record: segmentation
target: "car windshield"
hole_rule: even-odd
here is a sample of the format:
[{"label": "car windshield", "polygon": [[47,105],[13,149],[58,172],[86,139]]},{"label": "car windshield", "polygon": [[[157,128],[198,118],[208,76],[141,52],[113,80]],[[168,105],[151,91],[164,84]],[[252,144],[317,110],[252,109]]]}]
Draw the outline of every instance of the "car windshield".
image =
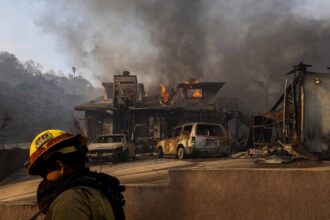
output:
[{"label": "car windshield", "polygon": [[199,124],[198,123],[197,128],[196,134],[199,136],[219,136],[220,134],[220,126],[216,125],[209,125],[203,124]]},{"label": "car windshield", "polygon": [[124,137],[122,136],[108,136],[110,137],[106,137],[106,143],[113,143],[124,142]]},{"label": "car windshield", "polygon": [[115,143],[124,142],[124,136],[103,136],[101,137],[97,137],[94,141],[93,143]]}]

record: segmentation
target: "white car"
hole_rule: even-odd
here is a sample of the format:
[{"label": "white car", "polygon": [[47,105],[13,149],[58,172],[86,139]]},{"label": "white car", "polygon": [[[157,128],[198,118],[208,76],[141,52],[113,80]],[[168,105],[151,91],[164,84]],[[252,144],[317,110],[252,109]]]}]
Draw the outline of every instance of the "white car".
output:
[{"label": "white car", "polygon": [[197,122],[194,123],[184,124],[171,129],[168,138],[163,140],[159,141],[156,146],[156,152],[159,159],[165,155],[171,155],[175,156],[180,159],[183,159],[188,156],[224,156],[228,155],[231,151],[231,144],[232,140],[231,136],[227,130],[220,124]]},{"label": "white car", "polygon": [[97,136],[88,146],[88,158],[92,161],[116,161],[120,160],[124,161],[135,160],[135,145],[128,139],[127,135],[121,134],[111,134],[109,135],[105,135]]}]

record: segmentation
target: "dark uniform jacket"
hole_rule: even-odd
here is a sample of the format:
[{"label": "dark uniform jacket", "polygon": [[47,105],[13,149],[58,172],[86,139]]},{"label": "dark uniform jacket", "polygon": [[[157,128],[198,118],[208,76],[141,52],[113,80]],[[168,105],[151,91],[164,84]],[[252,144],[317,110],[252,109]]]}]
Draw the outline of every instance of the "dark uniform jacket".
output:
[{"label": "dark uniform jacket", "polygon": [[60,194],[51,204],[46,215],[46,220],[58,220],[71,219],[88,220],[92,219],[97,220],[113,220],[115,219],[113,211],[111,205],[109,201],[100,191],[90,187],[83,186],[69,189]]},{"label": "dark uniform jacket", "polygon": [[38,189],[37,196],[40,212],[46,215],[46,220],[75,219],[83,220],[87,219],[102,220],[124,220],[125,218],[123,208],[125,202],[122,193],[126,188],[120,184],[118,179],[103,173],[90,172],[88,168],[75,173],[71,176],[56,182],[49,182],[45,180],[40,183]]}]

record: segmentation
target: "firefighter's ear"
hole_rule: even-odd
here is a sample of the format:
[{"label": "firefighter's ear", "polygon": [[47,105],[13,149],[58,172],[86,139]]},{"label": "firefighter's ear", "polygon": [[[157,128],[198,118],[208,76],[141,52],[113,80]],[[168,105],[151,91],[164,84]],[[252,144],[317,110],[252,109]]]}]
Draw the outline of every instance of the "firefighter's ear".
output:
[{"label": "firefighter's ear", "polygon": [[57,160],[56,163],[59,165],[61,177],[62,176],[64,175],[64,165],[61,161]]},{"label": "firefighter's ear", "polygon": [[53,170],[48,173],[46,177],[47,180],[52,182],[55,181],[59,180],[64,174],[64,166],[62,162],[58,160],[56,162],[56,169]]}]

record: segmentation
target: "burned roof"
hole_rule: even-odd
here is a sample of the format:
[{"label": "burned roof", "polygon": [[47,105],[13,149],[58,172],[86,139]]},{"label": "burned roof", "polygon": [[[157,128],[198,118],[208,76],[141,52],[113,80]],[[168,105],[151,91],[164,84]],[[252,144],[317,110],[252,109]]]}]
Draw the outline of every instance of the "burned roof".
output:
[{"label": "burned roof", "polygon": [[[160,97],[156,95],[154,96],[146,96],[143,92],[142,99],[130,106],[128,108],[132,110],[146,110],[167,111],[183,109],[192,111],[209,110],[215,110],[210,108],[210,104],[213,98],[217,98],[217,94],[218,94],[220,90],[225,84],[224,82],[209,82],[192,81],[188,82],[177,84],[176,89],[201,89],[206,92],[202,99],[188,99],[186,98],[182,99],[182,94],[177,93],[178,90],[173,93],[173,98],[177,97],[178,99],[172,101],[167,104],[160,104]],[[113,103],[113,99],[106,99],[103,97],[99,97],[79,106],[75,107],[76,110],[81,111],[95,111],[116,110]],[[102,85],[106,88],[111,88],[114,84],[110,82],[103,82]],[[140,88],[144,91],[143,84],[139,84],[139,88]]]},{"label": "burned roof", "polygon": [[178,107],[173,105],[169,106],[160,105],[159,98],[158,96],[144,96],[142,100],[134,104],[136,105],[129,107],[129,109],[134,110],[161,110],[161,111],[165,110],[174,109],[178,109]]},{"label": "burned roof", "polygon": [[177,84],[177,88],[184,88],[189,89],[187,88],[194,89],[201,89],[210,91],[215,93],[219,91],[225,84],[224,82],[200,82],[196,83],[183,83]]},{"label": "burned roof", "polygon": [[114,109],[113,105],[112,100],[105,100],[103,96],[102,96],[88,102],[81,105],[75,107],[75,110],[80,111],[99,111],[110,110],[114,110]]}]

